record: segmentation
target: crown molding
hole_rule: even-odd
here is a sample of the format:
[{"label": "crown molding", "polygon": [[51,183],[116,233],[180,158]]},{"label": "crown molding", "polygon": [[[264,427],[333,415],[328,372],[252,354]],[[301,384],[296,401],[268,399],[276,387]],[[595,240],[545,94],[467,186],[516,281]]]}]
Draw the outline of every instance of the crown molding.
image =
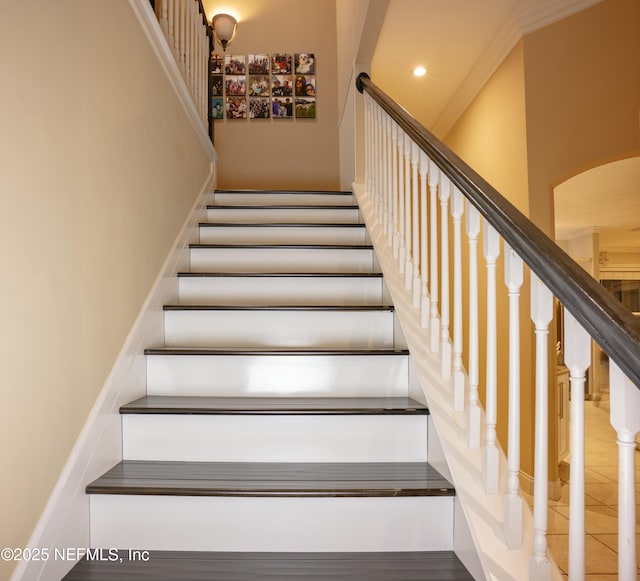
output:
[{"label": "crown molding", "polygon": [[518,3],[510,15],[504,22],[443,111],[432,128],[433,133],[441,139],[446,135],[518,42],[524,35],[544,27],[601,2],[602,0],[540,0],[525,0]]}]

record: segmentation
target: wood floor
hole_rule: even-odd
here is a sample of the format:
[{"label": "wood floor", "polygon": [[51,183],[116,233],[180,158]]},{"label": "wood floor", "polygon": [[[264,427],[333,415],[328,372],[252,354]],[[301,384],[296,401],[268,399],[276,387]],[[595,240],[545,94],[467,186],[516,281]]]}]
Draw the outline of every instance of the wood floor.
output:
[{"label": "wood floor", "polygon": [[[142,555],[149,560],[132,560],[128,551],[120,551],[114,562],[83,559],[62,581],[113,581],[119,579],[130,581],[280,581],[284,580],[299,581],[330,579],[336,581],[474,581],[471,576],[453,552],[357,553],[217,553],[195,552],[152,552]],[[111,555],[105,552],[105,558]]]}]

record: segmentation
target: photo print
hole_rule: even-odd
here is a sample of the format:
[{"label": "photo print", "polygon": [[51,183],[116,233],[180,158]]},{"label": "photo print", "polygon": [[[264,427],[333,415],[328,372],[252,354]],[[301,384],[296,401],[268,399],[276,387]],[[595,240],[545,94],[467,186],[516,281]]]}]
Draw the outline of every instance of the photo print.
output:
[{"label": "photo print", "polygon": [[295,79],[294,90],[296,96],[316,97],[315,80],[315,76],[308,75],[296,74]]},{"label": "photo print", "polygon": [[246,59],[245,55],[225,55],[225,75],[246,75]]},{"label": "photo print", "polygon": [[249,119],[266,119],[270,118],[270,99],[266,97],[261,97],[257,98],[249,98]]},{"label": "photo print", "polygon": [[222,74],[215,74],[211,76],[212,82],[212,97],[223,97],[223,91],[224,83]]},{"label": "photo print", "polygon": [[269,83],[269,75],[255,75],[249,77],[249,96],[260,97],[269,96],[270,92]]},{"label": "photo print", "polygon": [[295,104],[295,114],[296,118],[303,119],[316,119],[316,99],[312,97],[296,97]]},{"label": "photo print", "polygon": [[269,75],[269,55],[265,54],[249,54],[248,57],[248,70],[250,75]]},{"label": "photo print", "polygon": [[273,74],[292,74],[292,55],[284,53],[277,53],[272,56],[271,62]]},{"label": "photo print", "polygon": [[212,100],[212,119],[224,119],[224,112],[223,97],[213,97]]},{"label": "photo print", "polygon": [[226,118],[231,120],[242,119],[247,119],[247,102],[245,98],[235,97],[226,97]]},{"label": "photo print", "polygon": [[312,53],[300,53],[295,55],[295,74],[302,74],[306,75],[311,74],[315,74],[315,55]]},{"label": "photo print", "polygon": [[223,55],[216,53],[212,53],[210,63],[210,70],[211,74],[222,74],[223,70],[224,62]]},{"label": "photo print", "polygon": [[291,96],[293,93],[293,79],[292,75],[272,75],[271,82],[271,94],[274,96]]},{"label": "photo print", "polygon": [[246,95],[246,76],[242,75],[225,75],[225,92],[226,96],[242,96]]},{"label": "photo print", "polygon": [[292,97],[272,97],[272,118],[277,119],[289,119],[293,118],[293,101]]}]

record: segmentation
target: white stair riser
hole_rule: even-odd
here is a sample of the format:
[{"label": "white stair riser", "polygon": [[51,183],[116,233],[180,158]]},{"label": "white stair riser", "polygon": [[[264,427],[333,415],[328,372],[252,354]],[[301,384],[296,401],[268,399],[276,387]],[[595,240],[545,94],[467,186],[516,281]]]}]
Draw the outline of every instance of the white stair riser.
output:
[{"label": "white stair riser", "polygon": [[204,244],[344,244],[349,245],[364,244],[366,240],[366,230],[361,227],[316,227],[292,226],[288,227],[264,226],[245,227],[241,226],[200,226],[200,242]]},{"label": "white stair riser", "polygon": [[339,498],[235,498],[156,496],[92,495],[90,499],[91,517],[91,547],[132,548],[151,550],[242,551],[340,552],[359,551],[420,551],[453,549],[454,497]]},{"label": "white stair riser", "polygon": [[283,348],[329,348],[341,349],[392,348],[394,339],[393,311],[357,311],[227,310],[189,310],[185,311],[165,311],[165,345],[177,347],[217,347],[240,348],[264,347]]},{"label": "white stair riser", "polygon": [[207,222],[221,222],[245,224],[256,223],[319,223],[323,224],[346,223],[352,224],[359,223],[359,210],[355,208],[260,208],[227,208],[207,208]]},{"label": "white stair riser", "polygon": [[261,355],[147,355],[147,395],[244,396],[385,397],[399,396],[406,397],[408,392],[408,355]]},{"label": "white stair riser", "polygon": [[352,306],[361,305],[365,306],[384,305],[382,279],[375,277],[280,277],[179,277],[179,299],[182,304],[203,304],[228,306],[232,305],[279,306],[313,305],[317,306],[337,305]]},{"label": "white stair riser", "polygon": [[322,193],[304,193],[272,192],[267,193],[259,192],[233,192],[229,193],[217,192],[212,197],[211,204],[234,205],[292,205],[297,206],[308,205],[312,206],[323,205],[333,206],[344,205],[348,206],[355,205],[355,199],[353,195]]},{"label": "white stair riser", "polygon": [[374,272],[372,249],[342,249],[268,248],[196,248],[190,250],[191,272],[229,272],[233,273],[246,272],[279,273],[367,273]]},{"label": "white stair riser", "polygon": [[427,462],[427,415],[413,415],[229,415],[225,414],[207,415],[124,414],[122,418],[123,432],[123,460],[242,462]]}]

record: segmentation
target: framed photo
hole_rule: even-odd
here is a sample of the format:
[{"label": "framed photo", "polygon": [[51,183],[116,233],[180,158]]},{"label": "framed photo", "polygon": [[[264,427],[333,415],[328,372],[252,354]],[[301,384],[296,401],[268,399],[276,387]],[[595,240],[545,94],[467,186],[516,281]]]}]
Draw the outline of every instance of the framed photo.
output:
[{"label": "framed photo", "polygon": [[247,102],[245,98],[241,97],[226,97],[226,118],[234,120],[237,119],[247,119]]},{"label": "framed photo", "polygon": [[296,118],[311,119],[316,119],[316,101],[315,97],[296,97],[295,104],[295,114]]},{"label": "framed photo", "polygon": [[261,97],[257,98],[249,98],[249,119],[266,119],[270,118],[271,107],[270,106],[270,99],[266,97]]},{"label": "framed photo", "polygon": [[277,119],[289,119],[293,118],[293,97],[272,97],[272,118]]},{"label": "framed photo", "polygon": [[265,54],[249,54],[248,57],[248,69],[250,75],[268,75],[270,66],[269,55]]},{"label": "framed photo", "polygon": [[212,100],[212,119],[224,119],[224,106],[222,97],[213,97]]},{"label": "framed photo", "polygon": [[284,53],[277,53],[272,55],[271,63],[272,67],[272,73],[277,74],[292,74],[292,55]]}]

